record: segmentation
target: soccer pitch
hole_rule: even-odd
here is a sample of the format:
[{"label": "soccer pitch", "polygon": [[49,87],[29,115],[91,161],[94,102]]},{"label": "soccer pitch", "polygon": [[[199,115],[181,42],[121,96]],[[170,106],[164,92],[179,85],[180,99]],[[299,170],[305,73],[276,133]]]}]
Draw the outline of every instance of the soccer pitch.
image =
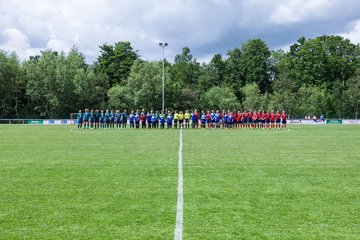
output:
[{"label": "soccer pitch", "polygon": [[[174,239],[178,182],[179,130],[128,129],[124,130],[112,129],[85,130],[70,126],[52,126],[0,125],[0,239]],[[291,131],[280,129],[265,130],[261,129],[249,130],[183,129],[182,134],[183,185],[184,197],[183,239],[360,239],[360,127],[348,125],[340,126],[321,125],[315,126],[289,126]]]}]

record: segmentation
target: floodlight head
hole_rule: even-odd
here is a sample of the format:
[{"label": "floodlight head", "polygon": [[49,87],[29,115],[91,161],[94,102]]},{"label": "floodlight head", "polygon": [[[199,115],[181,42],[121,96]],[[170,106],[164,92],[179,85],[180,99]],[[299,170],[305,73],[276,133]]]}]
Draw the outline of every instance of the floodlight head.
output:
[{"label": "floodlight head", "polygon": [[164,45],[165,47],[168,46],[168,43],[165,43]]},{"label": "floodlight head", "polygon": [[159,46],[163,46],[163,43],[159,43]]}]

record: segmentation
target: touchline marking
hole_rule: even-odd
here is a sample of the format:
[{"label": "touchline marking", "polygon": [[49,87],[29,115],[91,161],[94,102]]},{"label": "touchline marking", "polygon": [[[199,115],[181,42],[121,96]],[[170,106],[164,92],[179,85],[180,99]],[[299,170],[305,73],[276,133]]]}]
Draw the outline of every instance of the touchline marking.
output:
[{"label": "touchline marking", "polygon": [[183,181],[182,162],[182,129],[180,129],[180,139],[179,150],[178,169],[178,191],[177,204],[176,219],[176,223],[174,235],[174,240],[182,240],[182,236],[183,218]]}]

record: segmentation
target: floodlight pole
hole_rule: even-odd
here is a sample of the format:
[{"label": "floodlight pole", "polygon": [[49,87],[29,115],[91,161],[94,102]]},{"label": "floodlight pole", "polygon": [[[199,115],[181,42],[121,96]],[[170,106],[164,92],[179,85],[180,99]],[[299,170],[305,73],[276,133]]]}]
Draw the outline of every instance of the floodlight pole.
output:
[{"label": "floodlight pole", "polygon": [[159,46],[162,47],[163,51],[162,68],[162,111],[164,114],[164,102],[165,86],[165,47],[169,46],[168,45],[168,43],[159,43]]}]

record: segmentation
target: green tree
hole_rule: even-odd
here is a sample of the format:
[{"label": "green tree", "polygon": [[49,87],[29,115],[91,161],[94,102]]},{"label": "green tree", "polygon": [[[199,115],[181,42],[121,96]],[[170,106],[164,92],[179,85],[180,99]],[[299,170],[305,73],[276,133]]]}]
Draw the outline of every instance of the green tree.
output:
[{"label": "green tree", "polygon": [[244,110],[258,110],[259,108],[263,108],[266,106],[262,106],[264,101],[263,102],[263,97],[261,94],[259,86],[255,83],[250,83],[241,88],[241,92],[244,97],[242,104],[244,108]]},{"label": "green tree", "polygon": [[327,88],[324,86],[310,86],[305,85],[301,86],[298,92],[298,101],[299,105],[298,107],[298,111],[297,111],[300,116],[310,115],[311,116],[315,115],[319,117],[320,114],[330,115],[328,106],[331,99],[329,99],[328,92]]},{"label": "green tree", "polygon": [[259,87],[260,91],[263,93],[269,90],[271,86],[269,72],[269,68],[268,64],[269,62],[269,58],[271,54],[268,47],[265,42],[260,39],[252,39],[245,42],[242,46],[241,50],[242,54],[241,56],[240,63],[241,69],[245,79],[246,83],[256,83]]},{"label": "green tree", "polygon": [[131,68],[135,60],[139,58],[138,51],[133,50],[130,42],[118,42],[114,45],[104,44],[100,47],[100,55],[97,59],[97,63],[96,65],[99,72],[106,74],[109,78],[110,86],[117,84],[125,85],[128,77],[130,73]]},{"label": "green tree", "polygon": [[200,66],[198,62],[193,57],[188,47],[184,47],[181,54],[179,54],[175,56],[175,60],[173,65],[171,65],[170,72],[170,76],[173,80],[174,81],[180,81],[186,86],[193,89],[196,88],[200,70]]},{"label": "green tree", "polygon": [[225,75],[226,67],[224,60],[222,58],[221,54],[215,54],[213,58],[211,60],[209,64],[210,70],[212,77],[211,81],[213,82],[213,86],[222,86],[224,83],[224,79]]},{"label": "green tree", "polygon": [[292,115],[296,115],[298,110],[298,103],[299,99],[298,94],[299,86],[296,81],[294,81],[288,77],[287,78],[286,74],[280,73],[282,74],[276,74],[276,78],[273,82],[273,92],[269,96],[269,101],[268,110],[284,110]]},{"label": "green tree", "polygon": [[287,70],[292,78],[306,84],[315,85],[320,85],[325,84],[331,89],[336,80],[345,81],[353,75],[355,71],[357,62],[356,45],[352,44],[349,40],[339,36],[328,36],[324,35],[316,38],[307,40],[303,37],[298,40],[298,42],[292,45],[288,54],[288,58],[284,60],[289,61]]},{"label": "green tree", "polygon": [[182,53],[175,56],[174,64],[169,66],[166,72],[170,73],[168,77],[166,77],[165,105],[167,108],[178,109],[187,109],[197,104],[199,98],[198,89],[199,85],[198,81],[201,69],[200,64],[193,57],[188,46],[182,49]]},{"label": "green tree", "polygon": [[217,86],[212,88],[205,93],[202,98],[203,108],[206,109],[220,110],[220,111],[224,109],[233,109],[231,110],[239,109],[240,105],[240,104],[232,89],[228,87],[222,86],[224,87],[219,87]]},{"label": "green tree", "polygon": [[130,107],[134,107],[134,105],[131,93],[127,86],[123,86],[119,84],[117,84],[108,90],[108,106],[113,109],[126,109]]},{"label": "green tree", "polygon": [[162,79],[161,74],[162,70],[162,65],[158,62],[148,62],[140,60],[136,60],[131,70],[127,86],[130,90],[132,94],[133,106],[135,107],[149,109],[161,109],[162,95]]},{"label": "green tree", "polygon": [[345,100],[344,102],[347,107],[346,112],[349,117],[358,119],[359,115],[360,97],[360,68],[359,68],[356,75],[351,78],[347,81],[347,89],[345,92]]},{"label": "green tree", "polygon": [[43,51],[40,57],[36,58],[32,58],[24,64],[25,75],[27,82],[26,92],[30,99],[35,111],[44,117],[67,116],[70,112],[74,112],[80,107],[85,107],[76,105],[80,102],[80,95],[85,94],[79,90],[79,85],[76,85],[77,83],[87,81],[86,76],[86,64],[83,55],[74,47],[67,56],[63,53],[59,54],[50,50]]},{"label": "green tree", "polygon": [[241,63],[242,53],[240,49],[236,47],[233,51],[228,51],[227,56],[228,56],[226,60],[225,61],[225,68],[224,85],[229,86],[233,89],[238,99],[241,99],[241,92],[240,90],[246,83],[241,67]]},{"label": "green tree", "polygon": [[19,112],[24,100],[22,96],[24,91],[24,87],[25,83],[22,77],[21,70],[21,66],[16,55],[17,54],[13,54],[9,55],[2,51],[0,51],[0,117],[9,117],[12,115],[19,116]]},{"label": "green tree", "polygon": [[100,73],[95,71],[93,66],[89,66],[86,70],[82,69],[78,69],[74,77],[74,93],[76,96],[77,101],[73,103],[74,109],[79,108],[77,109],[91,108],[98,109],[102,108],[102,109],[106,108],[107,104],[107,92],[110,88],[108,79],[107,75]]}]

